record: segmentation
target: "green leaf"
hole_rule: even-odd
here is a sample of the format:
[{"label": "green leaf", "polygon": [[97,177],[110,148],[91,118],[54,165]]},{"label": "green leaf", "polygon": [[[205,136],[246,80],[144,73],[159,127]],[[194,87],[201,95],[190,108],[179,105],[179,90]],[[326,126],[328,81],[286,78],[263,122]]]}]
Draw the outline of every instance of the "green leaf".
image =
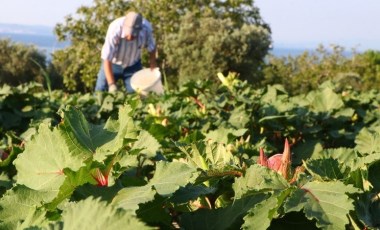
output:
[{"label": "green leaf", "polygon": [[310,174],[316,178],[321,181],[336,180],[344,179],[343,178],[347,171],[347,165],[341,164],[336,159],[328,158],[326,159],[313,159],[306,161],[304,165]]},{"label": "green leaf", "polygon": [[196,172],[195,168],[191,167],[187,164],[179,162],[165,162],[161,161],[156,163],[156,169],[155,173],[153,177],[148,183],[156,189],[157,193],[163,196],[169,196],[181,187],[186,185],[195,181],[196,177],[195,176]]},{"label": "green leaf", "polygon": [[377,143],[380,143],[380,136],[378,132],[375,132],[370,130],[366,128],[363,128],[356,137],[355,140],[356,145],[355,148],[358,151],[363,154],[365,153],[370,154],[374,152],[380,152],[380,145]]},{"label": "green leaf", "polygon": [[[59,128],[69,147],[73,155],[78,155],[84,157],[93,156],[91,155],[95,152],[96,146],[92,139],[92,133],[94,136],[98,135],[101,130],[100,126],[94,126],[88,123],[83,114],[78,110],[73,107],[69,106],[66,109],[62,110],[63,123],[60,124]],[[112,136],[107,138],[110,139],[116,135],[112,133]]]},{"label": "green leaf", "polygon": [[204,151],[205,147],[205,143],[203,142],[196,142],[198,143],[193,143],[189,146],[180,146],[178,143],[177,146],[181,151],[187,155],[187,160],[188,158],[189,163],[192,167],[199,168],[203,170],[208,170],[208,165],[206,162],[205,157],[201,156]]},{"label": "green leaf", "polygon": [[239,199],[252,192],[266,192],[270,191],[283,190],[287,189],[290,185],[280,174],[266,167],[255,164],[248,168],[244,176],[236,179],[232,187],[235,192],[235,199]]},{"label": "green leaf", "polygon": [[[139,208],[136,212],[137,216],[146,223],[151,224],[154,226],[158,225],[161,226],[161,229],[173,229],[172,222],[173,216],[172,218],[171,214],[168,209],[166,201],[166,198],[160,196],[156,196],[154,200],[147,203],[141,204],[140,203]],[[162,226],[164,223],[165,227]]]},{"label": "green leaf", "polygon": [[233,129],[228,129],[224,127],[220,127],[216,130],[215,130],[208,132],[205,136],[205,140],[209,141],[210,140],[214,142],[226,144],[230,143],[230,142],[233,138],[230,137],[239,137],[243,135],[248,130],[246,129],[237,129],[239,130]]},{"label": "green leaf", "polygon": [[28,216],[20,223],[19,221],[17,228],[18,229],[33,229],[32,227],[38,226],[41,227],[47,227],[49,223],[49,221],[46,217],[47,211],[43,209],[37,209],[33,211],[35,212],[30,212]]},{"label": "green leaf", "polygon": [[7,191],[5,195],[1,198],[0,203],[0,227],[2,230],[4,226],[13,226],[12,229],[15,229],[16,224],[20,221],[24,221],[28,218],[32,218],[37,209],[43,205],[44,203],[48,202],[54,198],[55,193],[49,192],[44,192],[33,190],[24,186],[16,186],[11,190]]},{"label": "green leaf", "polygon": [[297,165],[303,164],[302,163],[302,161],[311,158],[315,158],[320,156],[320,152],[324,149],[320,141],[314,140],[309,140],[307,141],[298,143],[292,150],[295,154],[292,157],[292,164]]},{"label": "green leaf", "polygon": [[159,143],[149,132],[142,130],[139,135],[136,142],[134,144],[132,149],[142,149],[141,153],[146,155],[149,158],[155,157],[157,153],[161,146]]},{"label": "green leaf", "polygon": [[128,106],[124,106],[119,109],[119,119],[115,120],[109,119],[105,125],[92,125],[87,122],[81,112],[72,107],[68,107],[63,111],[64,122],[59,127],[72,153],[81,154],[84,159],[94,155],[94,159],[100,162],[104,160],[107,155],[113,154],[125,146],[126,139],[136,139],[137,135],[137,129],[134,124],[130,114],[132,109]]},{"label": "green leaf", "polygon": [[350,166],[351,170],[356,170],[366,166],[366,165],[370,165],[375,163],[379,161],[380,159],[380,152],[376,152],[378,153],[373,153],[365,156],[363,157],[359,157],[353,160],[349,166]]},{"label": "green leaf", "polygon": [[46,125],[42,124],[39,129],[38,134],[31,141],[26,144],[24,152],[18,155],[18,156],[14,163],[18,172],[17,183],[25,185],[35,190],[52,191],[58,192],[59,188],[63,183],[65,176],[63,171],[66,167],[74,171],[78,170],[83,164],[82,160],[73,156],[57,129],[51,131]]},{"label": "green leaf", "polygon": [[355,212],[358,216],[359,218],[366,226],[375,228],[380,225],[380,201],[378,195],[379,194],[371,193],[363,193],[365,194],[360,194],[355,205]]},{"label": "green leaf", "polygon": [[89,167],[82,167],[81,169],[75,172],[67,169],[64,170],[66,176],[65,180],[62,185],[59,189],[59,192],[56,198],[51,202],[47,205],[47,208],[51,210],[55,209],[62,201],[70,197],[77,187],[84,184],[89,182],[94,181],[88,168]]},{"label": "green leaf", "polygon": [[333,111],[333,110],[337,110],[343,107],[345,105],[344,104],[340,96],[333,91],[333,89],[327,87],[320,90],[311,92],[307,96],[307,98],[310,102],[310,106],[317,112],[325,112],[329,113]]},{"label": "green leaf", "polygon": [[139,208],[139,204],[142,204],[153,200],[156,193],[151,187],[150,185],[146,185],[144,186],[134,187],[130,187],[124,188],[119,191],[114,198],[112,202],[115,206],[128,210],[134,211],[138,209]]},{"label": "green leaf", "polygon": [[94,229],[95,225],[97,229],[117,230],[124,229],[152,229],[141,222],[130,212],[125,211],[120,209],[117,209],[109,204],[103,202],[98,199],[91,198],[75,203],[70,204],[68,208],[63,211],[62,216],[62,220],[64,224],[64,229]]},{"label": "green leaf", "polygon": [[233,165],[234,165],[234,157],[231,152],[227,151],[225,144],[219,143],[208,143],[206,144],[205,153],[208,165],[208,168],[212,169],[213,168],[222,168],[226,166]]},{"label": "green leaf", "polygon": [[105,143],[96,150],[96,154],[99,152],[107,152],[113,153],[117,151],[125,145],[125,139],[129,140],[132,139],[136,139],[138,134],[137,133],[139,129],[135,126],[131,114],[132,110],[129,106],[125,105],[120,108],[118,112],[118,120],[108,119],[106,123],[102,129],[97,131],[92,137],[95,143]]},{"label": "green leaf", "polygon": [[235,200],[232,204],[224,208],[220,208],[213,210],[201,209],[192,213],[185,213],[181,215],[180,225],[183,229],[192,230],[204,229],[211,230],[235,229],[239,229],[242,223],[242,218],[247,212],[250,209],[256,204],[264,200],[267,196],[263,194],[259,194],[254,196],[248,196],[242,199]]},{"label": "green leaf", "polygon": [[372,185],[374,190],[376,191],[380,191],[380,182],[379,178],[380,166],[380,161],[375,161],[377,162],[372,163],[370,167],[369,166],[368,174],[368,178]]},{"label": "green leaf", "polygon": [[350,211],[354,209],[353,200],[346,195],[347,194],[359,193],[359,190],[350,185],[346,185],[339,181],[331,182],[323,182],[313,181],[308,183],[307,183],[302,187],[296,190],[285,203],[285,212],[299,211],[303,209],[305,214],[308,219],[316,219],[318,227],[326,229],[339,229],[346,230],[345,225],[349,223],[348,215]]},{"label": "green leaf", "polygon": [[228,120],[228,122],[236,128],[241,129],[245,128],[247,123],[250,121],[250,117],[248,115],[246,111],[245,105],[243,103],[243,105],[236,108],[232,111],[231,110],[231,114]]},{"label": "green leaf", "polygon": [[349,162],[357,158],[358,158],[358,154],[356,153],[354,149],[348,148],[338,148],[334,149],[325,149],[317,156],[320,158],[325,158],[323,159],[332,158],[338,160],[338,162],[342,163],[343,164],[347,164],[347,162]]},{"label": "green leaf", "polygon": [[267,199],[257,204],[247,212],[249,213],[244,217],[244,223],[242,227],[244,229],[261,229],[265,230],[270,226],[272,219],[276,218],[280,213],[278,209],[281,207],[284,201],[288,196],[293,189],[289,188],[280,192],[276,192]]},{"label": "green leaf", "polygon": [[195,185],[197,186],[189,185],[176,191],[170,199],[170,201],[178,204],[185,203],[191,200],[194,200],[199,197],[205,195],[213,193],[217,191],[217,189],[213,187],[207,187],[202,184],[200,185]]}]

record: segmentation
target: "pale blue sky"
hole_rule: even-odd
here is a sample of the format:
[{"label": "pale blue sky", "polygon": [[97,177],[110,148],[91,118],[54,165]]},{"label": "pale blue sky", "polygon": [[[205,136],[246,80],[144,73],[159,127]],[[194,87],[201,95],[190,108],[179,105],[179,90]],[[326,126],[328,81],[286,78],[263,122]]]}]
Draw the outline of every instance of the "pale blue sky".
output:
[{"label": "pale blue sky", "polygon": [[9,1],[1,0],[2,2],[0,8],[0,23],[7,23],[29,25],[40,25],[55,26],[57,23],[64,22],[64,17],[69,14],[74,14],[78,8],[82,5],[92,5],[93,0],[13,0]]},{"label": "pale blue sky", "polygon": [[356,48],[360,50],[369,49],[375,49],[380,50],[380,0],[256,0],[256,6],[260,8],[260,13],[264,19],[272,27],[272,36],[275,46],[284,45],[315,47],[319,44],[326,46],[333,44],[341,45],[347,49]]},{"label": "pale blue sky", "polygon": [[[319,44],[327,46],[331,44],[339,44],[347,49],[356,48],[360,50],[369,49],[376,49],[380,50],[380,0],[256,0],[255,4],[260,8],[260,12],[265,21],[271,26],[274,46],[288,46],[314,48]],[[7,1],[3,0],[0,10],[0,23],[9,23],[33,25],[42,25],[53,26],[58,23],[64,22],[64,17],[69,14],[74,14],[77,8],[82,5],[91,5],[93,0],[17,0]]]}]

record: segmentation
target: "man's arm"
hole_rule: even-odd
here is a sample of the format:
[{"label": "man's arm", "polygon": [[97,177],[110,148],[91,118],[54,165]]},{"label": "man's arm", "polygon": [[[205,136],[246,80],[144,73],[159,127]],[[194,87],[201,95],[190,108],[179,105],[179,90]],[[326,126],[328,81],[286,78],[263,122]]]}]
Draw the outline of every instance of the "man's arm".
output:
[{"label": "man's arm", "polygon": [[104,69],[105,73],[108,86],[109,86],[116,83],[115,82],[115,81],[112,69],[112,62],[108,60],[104,60]]}]

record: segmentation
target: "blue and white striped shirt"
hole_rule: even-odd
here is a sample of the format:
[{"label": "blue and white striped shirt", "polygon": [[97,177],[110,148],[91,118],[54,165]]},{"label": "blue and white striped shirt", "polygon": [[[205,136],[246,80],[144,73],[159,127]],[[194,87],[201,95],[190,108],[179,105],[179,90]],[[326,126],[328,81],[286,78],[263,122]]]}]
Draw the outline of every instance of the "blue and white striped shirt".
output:
[{"label": "blue and white striped shirt", "polygon": [[115,64],[121,65],[125,68],[133,65],[137,63],[141,58],[141,53],[143,46],[150,52],[154,51],[155,47],[155,40],[153,34],[153,30],[150,22],[145,19],[143,19],[142,29],[139,34],[137,38],[131,41],[128,41],[124,38],[125,36],[122,29],[124,24],[125,16],[116,19],[109,25],[107,33],[104,44],[102,48],[101,55],[102,60],[108,60]]}]

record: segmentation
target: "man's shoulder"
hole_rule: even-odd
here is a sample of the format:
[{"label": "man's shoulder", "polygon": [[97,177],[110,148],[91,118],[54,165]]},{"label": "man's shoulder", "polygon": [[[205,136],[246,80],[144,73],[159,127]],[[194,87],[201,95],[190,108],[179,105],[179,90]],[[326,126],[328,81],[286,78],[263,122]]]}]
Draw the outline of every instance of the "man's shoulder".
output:
[{"label": "man's shoulder", "polygon": [[122,17],[117,18],[113,20],[110,24],[110,26],[113,25],[122,25],[124,21],[125,17],[126,16],[122,16]]},{"label": "man's shoulder", "polygon": [[152,31],[152,25],[151,24],[147,19],[143,18],[143,22],[142,26],[143,24],[143,29],[145,29],[149,31]]}]

